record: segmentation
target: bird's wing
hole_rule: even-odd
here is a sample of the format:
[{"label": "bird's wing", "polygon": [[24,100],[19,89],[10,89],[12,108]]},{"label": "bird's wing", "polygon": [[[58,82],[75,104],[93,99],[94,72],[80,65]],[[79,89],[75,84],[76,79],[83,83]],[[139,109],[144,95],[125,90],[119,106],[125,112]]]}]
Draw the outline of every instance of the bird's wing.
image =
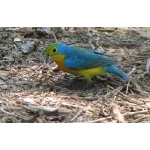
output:
[{"label": "bird's wing", "polygon": [[82,48],[73,48],[73,51],[70,53],[72,54],[66,55],[66,59],[64,63],[64,65],[68,68],[78,70],[87,69],[95,67],[108,65],[110,64],[114,64],[116,61],[117,60],[100,52],[94,52],[94,51]]}]

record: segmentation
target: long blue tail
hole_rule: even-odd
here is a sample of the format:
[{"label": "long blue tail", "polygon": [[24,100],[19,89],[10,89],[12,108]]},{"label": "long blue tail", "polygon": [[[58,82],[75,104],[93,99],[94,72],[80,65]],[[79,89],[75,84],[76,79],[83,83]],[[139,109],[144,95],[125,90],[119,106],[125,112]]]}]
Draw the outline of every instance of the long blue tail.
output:
[{"label": "long blue tail", "polygon": [[108,65],[104,67],[107,72],[112,73],[120,77],[125,81],[123,82],[128,82],[129,81],[129,77],[126,75],[128,74],[126,74],[120,70],[119,71],[119,67],[118,69],[115,65]]}]

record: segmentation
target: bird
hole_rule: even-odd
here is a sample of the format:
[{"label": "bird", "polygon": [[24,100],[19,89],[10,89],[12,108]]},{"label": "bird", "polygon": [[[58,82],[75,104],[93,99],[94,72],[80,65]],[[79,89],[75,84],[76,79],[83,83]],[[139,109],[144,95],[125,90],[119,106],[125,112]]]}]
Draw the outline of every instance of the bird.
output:
[{"label": "bird", "polygon": [[63,71],[71,74],[83,76],[87,81],[90,85],[93,81],[92,80],[93,77],[100,75],[106,75],[107,73],[111,73],[121,78],[123,82],[127,83],[128,81],[129,83],[129,78],[127,74],[120,70],[115,64],[117,60],[114,58],[110,56],[103,53],[104,52],[99,52],[92,50],[84,48],[76,47],[62,43],[53,43],[53,44],[46,48],[46,62],[47,64],[50,60],[54,62],[58,65],[59,69]]}]

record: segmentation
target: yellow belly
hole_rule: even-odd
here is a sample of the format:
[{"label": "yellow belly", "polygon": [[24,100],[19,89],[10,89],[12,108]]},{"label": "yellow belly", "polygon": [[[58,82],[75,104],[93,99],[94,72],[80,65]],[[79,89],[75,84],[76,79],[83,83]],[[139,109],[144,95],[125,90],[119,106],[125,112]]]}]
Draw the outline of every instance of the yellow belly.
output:
[{"label": "yellow belly", "polygon": [[106,73],[106,71],[101,67],[97,67],[95,68],[80,70],[72,70],[68,69],[70,70],[66,70],[70,73],[78,75],[81,75],[85,77],[87,76],[88,78],[88,76],[92,78],[93,77],[99,75],[105,75]]}]

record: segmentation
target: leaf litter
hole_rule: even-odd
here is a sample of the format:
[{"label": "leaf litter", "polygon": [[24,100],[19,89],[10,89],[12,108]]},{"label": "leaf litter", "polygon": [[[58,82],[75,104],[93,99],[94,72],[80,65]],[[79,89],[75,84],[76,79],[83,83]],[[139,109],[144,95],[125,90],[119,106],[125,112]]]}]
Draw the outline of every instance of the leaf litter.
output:
[{"label": "leaf litter", "polygon": [[[149,72],[150,42],[150,28],[78,28],[48,28],[0,28],[1,35],[0,38],[0,115],[0,122],[30,122],[34,123],[61,122],[118,122],[122,123],[135,122],[150,122],[150,115],[149,111],[150,107],[150,76]],[[94,84],[85,90],[86,82],[84,78],[66,73],[60,71],[56,64],[51,62],[49,64],[45,64],[45,49],[51,44],[57,41],[63,43],[75,46],[83,47],[98,51],[102,51],[118,59],[117,66],[129,75],[132,80],[127,84],[122,83],[117,77],[110,74],[103,77],[97,77],[93,78]]]}]

